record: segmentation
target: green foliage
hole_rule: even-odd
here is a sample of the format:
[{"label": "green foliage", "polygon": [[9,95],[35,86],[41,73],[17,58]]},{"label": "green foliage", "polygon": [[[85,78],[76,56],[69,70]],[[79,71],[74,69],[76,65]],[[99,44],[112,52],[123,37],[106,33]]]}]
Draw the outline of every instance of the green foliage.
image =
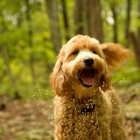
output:
[{"label": "green foliage", "polygon": [[138,88],[140,88],[140,83],[137,83],[133,85],[129,88],[132,90]]},{"label": "green foliage", "polygon": [[[46,10],[46,5],[45,0],[30,0],[27,7],[27,0],[9,0],[1,0],[0,3],[0,68],[0,94],[8,94],[12,97],[14,97],[17,91],[22,97],[27,97],[32,98],[33,94],[37,98],[50,98],[51,91],[49,84],[49,76],[53,66],[55,59],[56,55],[53,47],[53,43],[50,39],[51,35],[48,16]],[[110,1],[104,0],[106,1],[102,1],[102,12],[104,27],[105,37],[105,41],[109,42],[112,41],[113,33],[112,24],[108,20],[108,18],[112,19],[112,13],[110,7],[110,3],[114,1],[118,15],[119,27],[118,31],[119,37],[119,42],[123,43],[126,42],[124,35],[125,24],[126,14],[126,4],[125,0],[121,1],[120,0]],[[121,70],[116,70],[112,78],[115,84],[125,85],[129,84],[133,81],[137,81],[138,77],[138,68],[136,67],[135,60],[131,60],[125,69]],[[70,36],[73,36],[76,25],[74,25],[74,10],[70,9],[74,9],[75,1],[66,1],[67,5],[67,9],[69,22],[69,32]],[[62,11],[63,8],[60,0],[59,0],[58,5],[60,21],[60,26],[62,33],[62,42],[66,42],[65,38],[67,33],[64,28],[64,24],[63,20]],[[137,6],[137,2],[133,0],[132,6],[133,10],[131,15],[132,21],[131,27],[134,31],[139,26],[139,22],[136,18],[137,12],[134,7]],[[125,78],[124,83],[120,83],[119,81],[122,81],[123,78]],[[37,90],[39,89],[41,90],[42,94]],[[46,96],[46,91],[49,93]]]},{"label": "green foliage", "polygon": [[[0,94],[4,94],[6,93],[13,97],[17,90],[22,97],[32,97],[32,95],[43,98],[48,98],[48,94],[46,97],[45,95],[41,97],[38,91],[38,87],[45,91],[46,90],[50,90],[49,85],[49,74],[51,69],[51,65],[55,60],[55,54],[52,47],[52,43],[49,38],[50,38],[50,34],[49,27],[47,24],[48,20],[46,12],[44,8],[44,3],[40,3],[40,6],[38,7],[36,2],[32,1],[29,6],[30,6],[30,15],[31,20],[27,22],[27,17],[26,13],[27,7],[25,1],[17,1],[19,0],[14,1],[2,0],[0,3],[1,14],[0,17],[0,22],[1,26],[0,31],[1,32],[0,39],[1,37],[0,46],[1,51],[0,56],[0,64],[1,68],[0,75],[1,80],[0,89]],[[31,64],[33,65],[36,79],[35,84],[33,84],[33,80],[31,68]],[[29,34],[30,29],[32,31],[32,35]],[[31,40],[32,44],[28,44]],[[32,55],[32,62],[30,63],[31,59]]]},{"label": "green foliage", "polygon": [[114,71],[111,77],[114,85],[117,86],[122,87],[133,84],[137,83],[137,81],[139,78],[139,70],[137,66],[134,58],[133,58],[129,60],[130,61],[123,66],[125,67],[120,67],[120,68]]}]

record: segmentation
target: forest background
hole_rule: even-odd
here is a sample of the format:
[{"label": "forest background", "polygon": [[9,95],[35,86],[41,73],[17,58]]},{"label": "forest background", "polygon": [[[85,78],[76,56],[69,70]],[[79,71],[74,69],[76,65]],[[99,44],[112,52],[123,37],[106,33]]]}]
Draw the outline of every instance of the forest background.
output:
[{"label": "forest background", "polygon": [[[117,90],[124,93],[124,98],[129,95],[127,103],[131,100],[136,97],[139,99],[140,95],[140,0],[0,0],[0,97],[7,96],[13,99],[27,99],[31,100],[40,98],[46,100],[52,98],[52,92],[49,83],[49,76],[52,71],[57,56],[62,45],[66,43],[72,36],[79,34],[88,35],[98,39],[101,43],[106,42],[113,42],[121,44],[132,51],[134,55],[130,57],[130,60],[120,68],[115,70],[111,75],[111,77],[113,84]],[[4,109],[6,105],[6,101],[0,101],[0,110]],[[4,130],[3,127],[0,132],[6,134]],[[138,104],[134,104],[138,107],[140,103],[138,100]],[[140,131],[139,136],[140,138]]]},{"label": "forest background", "polygon": [[129,65],[123,70],[118,70],[116,74],[113,77],[114,82],[119,82],[124,77],[126,81],[122,84],[134,84],[140,80],[140,44],[140,0],[131,1],[133,0],[79,0],[70,0],[72,1],[64,0],[9,0],[1,0],[0,3],[0,94],[8,94],[15,98],[17,94],[22,97],[31,97],[33,94],[38,95],[38,89],[40,89],[44,92],[50,90],[49,83],[49,75],[55,62],[59,50],[63,44],[67,42],[67,40],[77,34],[82,34],[97,38],[101,43],[106,42],[113,42],[121,44],[135,52],[135,57],[131,59]]}]

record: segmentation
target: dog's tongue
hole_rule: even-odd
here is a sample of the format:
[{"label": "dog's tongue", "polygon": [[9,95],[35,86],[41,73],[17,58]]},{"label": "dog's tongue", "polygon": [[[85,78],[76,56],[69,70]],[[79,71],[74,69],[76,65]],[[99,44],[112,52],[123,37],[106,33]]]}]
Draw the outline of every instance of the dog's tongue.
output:
[{"label": "dog's tongue", "polygon": [[84,84],[88,85],[92,85],[95,81],[94,77],[93,79],[94,71],[93,69],[83,69],[80,73],[80,77]]}]

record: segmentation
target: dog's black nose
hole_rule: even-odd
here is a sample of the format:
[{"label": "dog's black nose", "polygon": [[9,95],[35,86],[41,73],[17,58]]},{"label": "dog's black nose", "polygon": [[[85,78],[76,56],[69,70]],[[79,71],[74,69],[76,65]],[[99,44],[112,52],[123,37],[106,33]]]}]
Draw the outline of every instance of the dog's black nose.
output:
[{"label": "dog's black nose", "polygon": [[84,60],[84,62],[87,67],[91,67],[93,65],[94,61],[92,58],[88,57],[87,56]]}]

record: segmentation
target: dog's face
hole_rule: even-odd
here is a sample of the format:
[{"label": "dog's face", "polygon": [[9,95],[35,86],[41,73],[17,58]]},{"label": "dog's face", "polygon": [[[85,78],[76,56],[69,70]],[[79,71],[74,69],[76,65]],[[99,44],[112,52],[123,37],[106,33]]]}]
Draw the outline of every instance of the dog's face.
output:
[{"label": "dog's face", "polygon": [[99,83],[101,76],[105,73],[106,67],[106,63],[104,60],[104,56],[100,45],[98,41],[95,39],[85,36],[77,36],[73,38],[66,44],[68,45],[63,46],[63,50],[64,56],[63,60],[62,71],[71,79],[71,83],[75,82],[74,85],[82,86],[83,87],[88,88]]},{"label": "dog's face", "polygon": [[[110,86],[110,81],[108,77],[107,68],[108,70],[106,59],[104,58],[109,58],[105,55],[111,56],[113,52],[117,50],[112,51],[112,47],[106,47],[106,45],[101,46],[97,40],[93,38],[91,38],[87,36],[78,35],[74,37],[67,43],[67,44],[63,46],[58,57],[58,59],[54,68],[54,70],[51,76],[51,83],[52,87],[59,96],[64,95],[67,91],[72,90],[74,90],[76,94],[80,97],[87,96],[92,96],[95,90],[96,90],[100,87],[104,90]],[[113,65],[117,64],[113,62],[114,59],[108,61],[111,61]],[[120,61],[116,56],[116,60],[118,60],[118,64]]]}]

